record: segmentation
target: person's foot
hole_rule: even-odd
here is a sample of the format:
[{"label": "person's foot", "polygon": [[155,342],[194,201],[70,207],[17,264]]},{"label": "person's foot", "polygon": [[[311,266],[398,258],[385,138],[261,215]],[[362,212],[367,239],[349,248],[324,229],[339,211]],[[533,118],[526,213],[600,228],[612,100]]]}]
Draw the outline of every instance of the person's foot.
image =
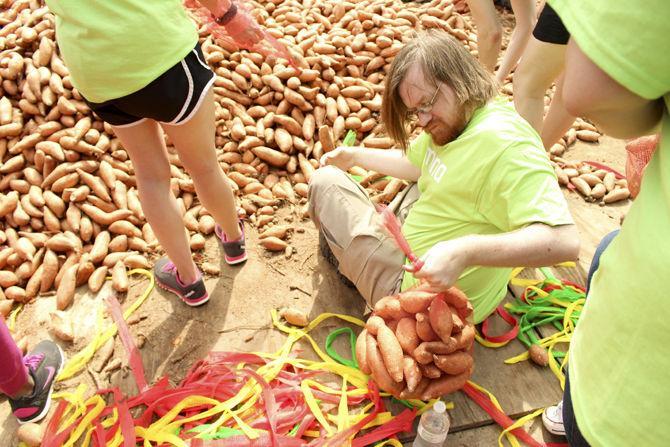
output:
[{"label": "person's foot", "polygon": [[199,306],[207,302],[209,298],[202,275],[198,270],[198,277],[192,284],[184,284],[179,277],[176,267],[167,257],[158,260],[154,267],[154,273],[157,285],[163,289],[171,292],[175,294],[185,303],[190,306]]},{"label": "person's foot", "polygon": [[215,232],[222,244],[224,251],[224,258],[227,264],[232,265],[241,263],[247,260],[247,256],[245,244],[245,235],[243,223],[240,219],[239,224],[241,235],[237,240],[229,240],[221,227],[217,224],[215,227]]},{"label": "person's foot", "polygon": [[40,342],[23,360],[34,383],[33,391],[30,395],[9,399],[13,414],[21,424],[38,421],[44,418],[48,412],[50,405],[54,382],[64,363],[64,356],[59,346],[52,341],[46,340]]},{"label": "person's foot", "polygon": [[547,407],[543,413],[542,418],[543,424],[547,430],[554,435],[565,436],[565,430],[563,422],[563,415],[562,411],[563,401],[562,401],[557,404],[558,405]]}]

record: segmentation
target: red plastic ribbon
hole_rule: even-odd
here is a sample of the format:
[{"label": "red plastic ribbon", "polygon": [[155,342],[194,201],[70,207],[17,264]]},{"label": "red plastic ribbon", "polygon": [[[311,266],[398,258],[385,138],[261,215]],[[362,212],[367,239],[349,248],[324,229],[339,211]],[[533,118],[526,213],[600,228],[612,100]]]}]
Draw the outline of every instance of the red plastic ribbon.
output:
[{"label": "red plastic ribbon", "polygon": [[507,342],[515,338],[519,331],[518,321],[504,309],[503,305],[499,305],[496,310],[502,319],[512,326],[510,330],[500,335],[494,336],[489,335],[488,330],[490,317],[484,320],[482,324],[482,334],[487,341],[494,343],[502,343]]},{"label": "red plastic ribbon", "polygon": [[597,169],[601,169],[610,172],[614,173],[616,178],[619,179],[624,179],[627,177],[616,170],[602,163],[593,161],[584,161],[583,163],[590,165]]},{"label": "red plastic ribbon", "polygon": [[148,387],[145,377],[142,360],[138,349],[133,340],[128,327],[123,317],[121,308],[117,299],[113,296],[109,296],[106,301],[110,309],[111,315],[117,326],[119,335],[126,350],[129,355],[129,364],[133,373],[136,383],[140,391],[145,391]]},{"label": "red plastic ribbon", "polygon": [[375,443],[375,442],[385,440],[390,438],[401,432],[412,431],[413,422],[416,416],[417,411],[406,409],[401,413],[390,421],[363,436],[357,438],[353,440],[351,447],[363,447]]},{"label": "red plastic ribbon", "polygon": [[[497,424],[506,429],[514,424],[514,421],[496,407],[487,396],[468,383],[461,390],[487,413]],[[551,443],[543,444],[533,438],[522,428],[517,428],[510,431],[516,437],[530,447],[568,447],[568,444],[562,443]]]},{"label": "red plastic ribbon", "polygon": [[382,218],[383,224],[387,230],[394,239],[397,245],[413,265],[415,272],[420,270],[423,266],[423,261],[416,256],[412,251],[407,240],[402,233],[400,221],[388,206],[378,205]]}]

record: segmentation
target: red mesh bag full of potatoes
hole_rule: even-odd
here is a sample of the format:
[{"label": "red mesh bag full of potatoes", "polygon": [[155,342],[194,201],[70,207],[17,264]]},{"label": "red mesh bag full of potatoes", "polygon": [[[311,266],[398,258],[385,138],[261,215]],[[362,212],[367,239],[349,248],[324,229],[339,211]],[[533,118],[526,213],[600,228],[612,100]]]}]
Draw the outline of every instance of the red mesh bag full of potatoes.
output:
[{"label": "red mesh bag full of potatoes", "polygon": [[382,298],[374,306],[374,311],[368,320],[365,328],[359,335],[356,345],[356,355],[361,371],[370,375],[380,388],[398,398],[427,400],[457,391],[463,387],[473,372],[473,346],[475,334],[472,318],[472,306],[464,293],[453,286],[445,292],[439,293],[411,290]]},{"label": "red mesh bag full of potatoes", "polygon": [[628,188],[632,198],[635,198],[639,193],[643,175],[645,169],[657,147],[659,139],[659,135],[646,136],[635,139],[628,142],[625,147],[627,153],[626,168],[626,176],[628,183]]}]

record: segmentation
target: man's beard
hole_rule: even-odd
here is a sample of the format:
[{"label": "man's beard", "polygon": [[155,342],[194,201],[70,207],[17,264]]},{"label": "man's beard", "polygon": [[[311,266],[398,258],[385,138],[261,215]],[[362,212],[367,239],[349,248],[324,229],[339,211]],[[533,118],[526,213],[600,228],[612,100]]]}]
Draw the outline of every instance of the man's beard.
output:
[{"label": "man's beard", "polygon": [[465,112],[462,108],[457,114],[457,115],[450,123],[446,123],[440,120],[436,121],[431,121],[425,130],[430,134],[434,145],[439,146],[443,146],[457,138],[463,131],[467,123],[465,116]]}]

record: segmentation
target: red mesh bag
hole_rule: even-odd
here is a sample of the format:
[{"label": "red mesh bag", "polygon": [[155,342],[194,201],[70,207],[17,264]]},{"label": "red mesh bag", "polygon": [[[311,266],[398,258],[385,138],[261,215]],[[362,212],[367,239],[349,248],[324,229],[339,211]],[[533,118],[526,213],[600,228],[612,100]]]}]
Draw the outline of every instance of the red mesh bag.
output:
[{"label": "red mesh bag", "polygon": [[644,171],[652,156],[657,146],[659,139],[659,135],[641,137],[630,141],[626,145],[627,156],[626,165],[626,176],[631,197],[634,198],[638,195]]}]

